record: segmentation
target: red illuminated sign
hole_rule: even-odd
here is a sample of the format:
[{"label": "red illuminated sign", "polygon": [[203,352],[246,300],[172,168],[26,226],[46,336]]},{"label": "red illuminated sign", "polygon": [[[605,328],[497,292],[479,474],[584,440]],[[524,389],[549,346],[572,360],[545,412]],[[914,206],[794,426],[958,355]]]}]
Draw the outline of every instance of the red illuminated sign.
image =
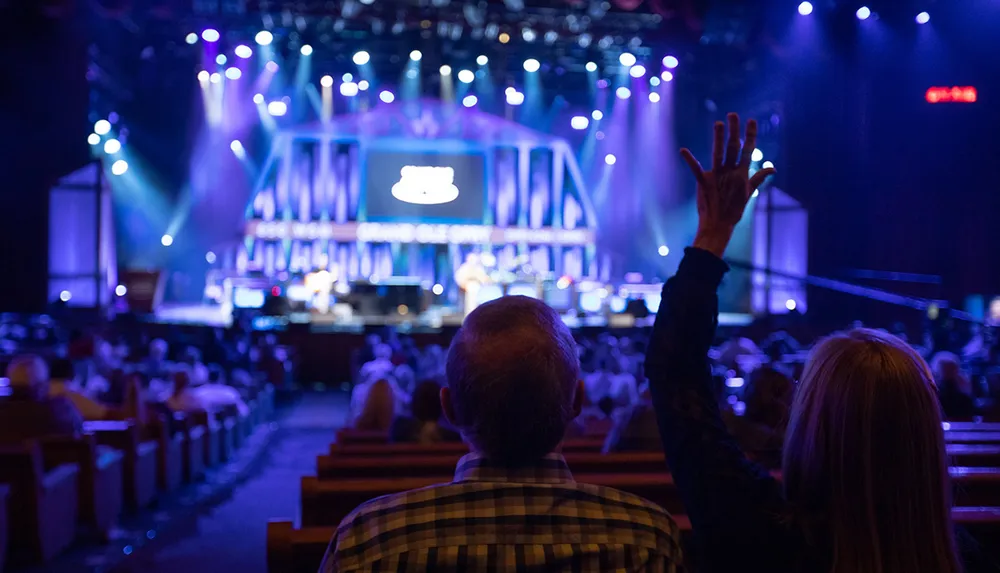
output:
[{"label": "red illuminated sign", "polygon": [[977,101],[977,92],[976,88],[970,86],[956,87],[932,87],[928,89],[925,95],[926,101],[933,104],[940,103],[973,103]]}]

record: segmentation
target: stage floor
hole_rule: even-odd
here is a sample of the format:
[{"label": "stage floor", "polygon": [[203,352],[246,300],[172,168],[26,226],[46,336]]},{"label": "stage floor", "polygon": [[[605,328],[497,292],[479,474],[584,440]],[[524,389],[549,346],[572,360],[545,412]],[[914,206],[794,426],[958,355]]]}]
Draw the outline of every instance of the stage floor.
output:
[{"label": "stage floor", "polygon": [[[315,315],[308,313],[293,313],[285,317],[259,317],[254,320],[254,328],[258,330],[282,330],[294,324],[308,325],[311,332],[363,332],[366,327],[392,325],[404,330],[414,330],[431,331],[461,326],[462,318],[452,307],[433,307],[419,315],[393,316],[354,316],[348,319],[340,318],[331,315]],[[155,323],[215,327],[229,327],[233,318],[220,305],[169,303],[160,306],[151,319]],[[634,320],[625,315],[613,315],[609,318],[602,316],[595,316],[582,319],[565,315],[563,319],[570,328],[627,328],[652,326],[654,317]],[[718,322],[722,326],[744,326],[753,322],[752,314],[720,313]]]}]

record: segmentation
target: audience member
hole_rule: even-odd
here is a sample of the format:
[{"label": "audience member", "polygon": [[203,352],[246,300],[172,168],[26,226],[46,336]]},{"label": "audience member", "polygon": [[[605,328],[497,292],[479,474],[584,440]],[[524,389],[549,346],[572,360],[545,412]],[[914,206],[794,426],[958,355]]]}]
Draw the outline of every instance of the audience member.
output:
[{"label": "audience member", "polygon": [[[558,450],[568,423],[580,413],[584,392],[574,340],[557,313],[540,301],[525,297],[506,297],[482,305],[466,317],[449,350],[446,369],[447,385],[440,393],[444,415],[460,432],[472,452],[458,462],[454,482],[383,497],[364,503],[340,523],[321,571],[363,571],[419,563],[421,569],[441,571],[543,570],[548,571],[665,571],[680,568],[678,528],[666,511],[638,497],[608,488],[576,483]],[[426,511],[436,499],[440,505],[434,512]]]},{"label": "audience member", "polygon": [[99,421],[113,418],[111,409],[93,397],[89,395],[74,377],[74,365],[69,359],[58,358],[52,361],[50,373],[51,378],[48,391],[50,397],[64,397],[70,401],[87,421]]},{"label": "audience member", "polygon": [[716,124],[712,169],[705,172],[687,149],[681,152],[698,180],[699,227],[692,247],[687,250],[675,276],[664,286],[663,297],[648,351],[647,366],[666,456],[693,527],[693,543],[702,572],[727,572],[751,569],[776,573],[788,571],[905,573],[918,571],[961,572],[950,515],[950,486],[939,405],[928,366],[917,353],[897,338],[871,330],[857,330],[827,338],[812,351],[792,408],[783,455],[783,484],[748,460],[726,429],[712,395],[708,354],[718,319],[717,290],[728,268],[721,258],[753,192],[774,169],[765,168],[748,178],[751,151],[755,148],[757,125],[750,121],[741,158],[738,116],[730,113],[728,153],[723,157],[724,124]]},{"label": "audience member", "polygon": [[763,455],[772,460],[779,460],[789,416],[794,390],[791,380],[783,373],[771,367],[761,367],[750,374],[743,393],[744,410],[742,415],[738,416],[730,412],[723,416],[728,428],[745,451],[753,454],[761,460]]},{"label": "audience member", "polygon": [[169,348],[167,342],[161,339],[154,339],[149,346],[149,355],[142,365],[142,369],[146,375],[151,379],[155,379],[166,380],[170,378],[172,370],[172,364],[167,361],[168,350]]},{"label": "audience member", "polygon": [[11,386],[11,394],[0,399],[0,443],[15,443],[27,440],[59,436],[78,436],[82,431],[83,419],[80,413],[69,400],[62,396],[53,397],[49,396],[49,371],[43,360],[36,356],[24,355],[15,358],[7,367],[6,374]]},{"label": "audience member", "polygon": [[977,413],[976,405],[972,393],[972,385],[961,369],[959,358],[951,352],[938,352],[932,359],[933,371],[943,414],[947,420],[971,420]]},{"label": "audience member", "polygon": [[637,402],[614,414],[614,423],[606,438],[603,449],[603,453],[631,451],[662,451],[662,446],[657,423],[656,412],[651,402],[648,386],[644,385]]},{"label": "audience member", "polygon": [[460,440],[460,436],[443,422],[440,395],[440,385],[433,381],[423,381],[415,386],[410,403],[411,416],[398,416],[394,419],[389,433],[390,441],[395,442],[410,442],[426,444]]},{"label": "audience member", "polygon": [[396,398],[397,393],[393,385],[386,378],[381,378],[372,383],[365,394],[362,407],[357,417],[353,420],[352,425],[356,430],[379,431],[388,432],[391,426],[397,410]]}]

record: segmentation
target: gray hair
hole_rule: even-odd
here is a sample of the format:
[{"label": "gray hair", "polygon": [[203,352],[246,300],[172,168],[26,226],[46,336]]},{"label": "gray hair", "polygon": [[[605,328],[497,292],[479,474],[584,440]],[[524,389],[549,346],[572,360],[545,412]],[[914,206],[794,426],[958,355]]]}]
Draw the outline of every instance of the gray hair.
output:
[{"label": "gray hair", "polygon": [[522,296],[510,296],[484,304],[470,314],[453,340],[448,352],[446,371],[456,426],[460,429],[464,438],[478,451],[495,461],[509,465],[527,464],[553,451],[560,442],[573,415],[573,398],[580,372],[575,340],[557,312],[540,301]]}]

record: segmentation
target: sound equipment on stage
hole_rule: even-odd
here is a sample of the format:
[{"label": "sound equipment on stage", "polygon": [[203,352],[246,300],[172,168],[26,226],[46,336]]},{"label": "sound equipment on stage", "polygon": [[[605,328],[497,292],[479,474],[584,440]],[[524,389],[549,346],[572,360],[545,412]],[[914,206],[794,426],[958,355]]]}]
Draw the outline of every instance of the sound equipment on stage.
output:
[{"label": "sound equipment on stage", "polygon": [[422,284],[419,280],[403,278],[394,278],[376,283],[372,283],[365,281],[360,281],[353,284],[350,300],[357,314],[384,316],[397,313],[401,310],[405,310],[404,314],[416,314],[423,311],[425,301]]},{"label": "sound equipment on stage", "polygon": [[121,272],[120,281],[126,288],[125,299],[131,312],[142,314],[151,314],[155,311],[162,299],[163,294],[162,273],[158,270],[126,270]]}]

